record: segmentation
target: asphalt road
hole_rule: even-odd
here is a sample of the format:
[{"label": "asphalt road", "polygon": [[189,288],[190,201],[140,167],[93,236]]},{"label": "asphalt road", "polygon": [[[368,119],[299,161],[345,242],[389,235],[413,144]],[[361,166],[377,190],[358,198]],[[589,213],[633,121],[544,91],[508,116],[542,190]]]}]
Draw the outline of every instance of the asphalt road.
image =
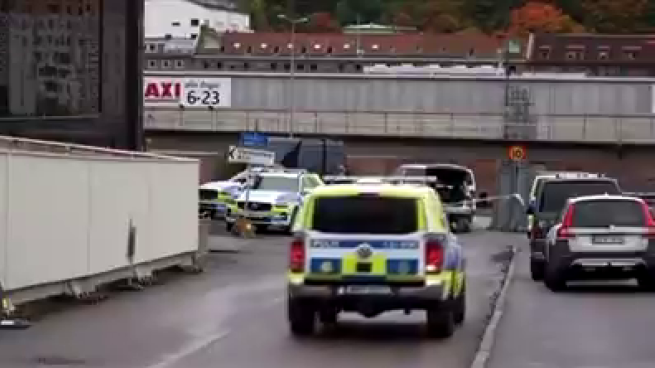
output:
[{"label": "asphalt road", "polygon": [[516,273],[507,295],[503,316],[500,322],[488,367],[495,368],[655,368],[655,294],[640,292],[626,284],[588,283],[578,284],[570,290],[562,293],[552,293],[543,284],[534,282],[530,279],[528,265],[528,252],[524,250],[518,254]]},{"label": "asphalt road", "polygon": [[106,301],[96,305],[64,305],[59,311],[45,315],[29,330],[0,332],[0,367],[15,368],[52,366],[66,367],[153,368],[287,368],[356,367],[361,368],[412,367],[467,368],[471,361],[488,316],[491,298],[498,291],[502,273],[502,257],[506,248],[521,237],[479,230],[462,236],[469,262],[467,321],[451,340],[437,341],[426,339],[423,334],[423,313],[407,316],[395,312],[369,320],[354,316],[346,316],[337,331],[308,340],[296,340],[289,336],[285,316],[284,271],[288,238],[269,234],[249,241],[225,236],[212,238],[214,242],[239,242],[240,253],[215,253],[211,255],[207,271],[200,275],[177,275],[165,277],[165,282],[138,292],[116,292]]}]

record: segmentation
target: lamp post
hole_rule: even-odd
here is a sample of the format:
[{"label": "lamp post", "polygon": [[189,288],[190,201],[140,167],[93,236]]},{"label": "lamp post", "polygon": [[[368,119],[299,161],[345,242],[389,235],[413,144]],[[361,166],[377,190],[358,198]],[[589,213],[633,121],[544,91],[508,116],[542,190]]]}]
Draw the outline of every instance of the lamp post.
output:
[{"label": "lamp post", "polygon": [[290,56],[290,79],[289,122],[289,137],[293,138],[293,126],[295,111],[295,51],[296,47],[295,38],[296,25],[299,24],[308,22],[309,18],[305,17],[299,18],[292,18],[280,13],[278,18],[290,23],[291,27],[290,40],[291,47]]}]

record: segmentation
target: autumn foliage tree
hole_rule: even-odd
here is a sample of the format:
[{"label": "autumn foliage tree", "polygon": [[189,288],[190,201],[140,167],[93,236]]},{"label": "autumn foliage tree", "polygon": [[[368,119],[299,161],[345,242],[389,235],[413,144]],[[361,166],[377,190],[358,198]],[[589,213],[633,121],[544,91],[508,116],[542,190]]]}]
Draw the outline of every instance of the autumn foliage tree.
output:
[{"label": "autumn foliage tree", "polygon": [[326,12],[320,12],[312,15],[310,19],[311,19],[308,29],[309,31],[314,32],[327,33],[338,32],[340,31],[340,27],[337,21],[333,18],[331,14]]},{"label": "autumn foliage tree", "polygon": [[514,35],[524,35],[531,32],[547,32],[551,33],[566,32],[579,32],[583,31],[582,27],[565,14],[552,3],[532,1],[527,3],[523,6],[512,11],[510,21],[509,32]]}]

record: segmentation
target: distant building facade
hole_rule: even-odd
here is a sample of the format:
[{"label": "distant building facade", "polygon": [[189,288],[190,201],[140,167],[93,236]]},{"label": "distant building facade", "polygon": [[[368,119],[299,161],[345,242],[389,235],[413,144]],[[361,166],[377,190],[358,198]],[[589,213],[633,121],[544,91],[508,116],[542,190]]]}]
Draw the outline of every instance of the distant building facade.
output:
[{"label": "distant building facade", "polygon": [[250,32],[250,16],[238,11],[234,0],[145,0],[145,33],[146,39],[197,39],[203,26],[210,27],[219,32]]},{"label": "distant building facade", "polygon": [[[504,38],[479,34],[430,34],[410,33],[388,34],[321,34],[301,33],[295,34],[295,45],[291,45],[291,37],[289,33],[266,33],[216,32],[207,28],[198,39],[195,52],[166,52],[166,40],[158,41],[164,45],[146,51],[146,69],[154,71],[185,70],[215,70],[269,72],[289,72],[291,67],[290,59],[292,49],[294,49],[296,72],[311,73],[362,73],[365,67],[380,64],[397,65],[408,64],[420,66],[433,64],[450,65],[496,65],[503,56],[502,52],[505,42]],[[523,58],[521,52],[509,55],[511,60],[518,62]]]},{"label": "distant building facade", "polygon": [[563,72],[577,72],[595,76],[617,76],[650,77],[655,76],[655,35],[608,35],[586,34],[536,34],[531,37],[526,62],[528,69],[538,71]]},{"label": "distant building facade", "polygon": [[143,1],[135,0],[8,0],[0,1],[0,123],[0,133],[125,148],[139,148],[141,126],[140,115],[142,110],[140,96],[141,75],[143,66],[141,32]]}]

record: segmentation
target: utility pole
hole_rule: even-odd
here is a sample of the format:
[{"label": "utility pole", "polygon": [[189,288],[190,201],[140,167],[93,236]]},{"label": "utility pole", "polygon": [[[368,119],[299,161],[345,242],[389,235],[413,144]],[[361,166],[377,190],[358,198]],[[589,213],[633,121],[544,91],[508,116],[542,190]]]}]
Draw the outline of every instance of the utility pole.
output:
[{"label": "utility pole", "polygon": [[291,26],[290,35],[290,69],[289,80],[290,84],[289,110],[289,124],[288,129],[289,137],[293,138],[295,108],[295,76],[296,62],[295,58],[296,42],[295,43],[296,35],[296,25],[299,24],[308,22],[309,18],[305,17],[297,18],[292,18],[281,13],[278,18],[289,22]]}]

